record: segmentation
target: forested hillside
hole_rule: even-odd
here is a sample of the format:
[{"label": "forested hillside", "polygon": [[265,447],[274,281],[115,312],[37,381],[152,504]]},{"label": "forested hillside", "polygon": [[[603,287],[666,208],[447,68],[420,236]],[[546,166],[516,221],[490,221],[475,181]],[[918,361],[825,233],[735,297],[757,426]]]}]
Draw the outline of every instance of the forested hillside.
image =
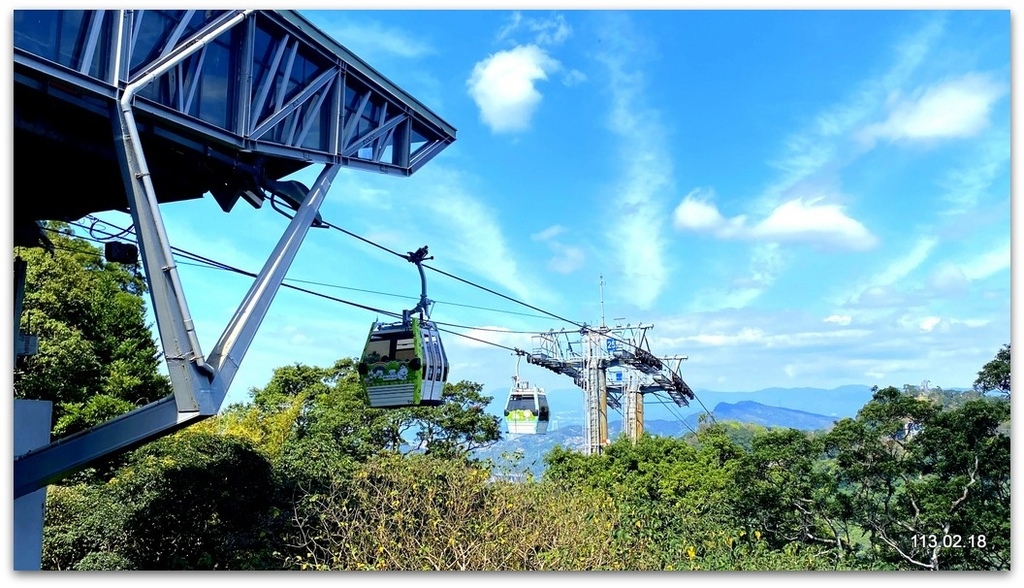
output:
[{"label": "forested hillside", "polygon": [[[55,570],[1010,570],[1010,345],[979,371],[975,391],[927,393],[913,386],[877,388],[857,414],[819,432],[705,420],[682,438],[645,434],[635,446],[621,438],[593,457],[560,445],[545,453],[543,476],[507,476],[473,455],[502,439],[499,419],[485,410],[493,400],[477,382],[446,383],[443,406],[388,409],[368,408],[353,359],[343,357],[330,366],[281,365],[267,384],[218,415],[48,487],[42,567]],[[55,429],[75,430],[98,419],[97,401],[82,395],[84,388],[103,392],[107,414],[164,389],[148,337],[111,339],[109,333],[142,333],[138,283],[99,261],[87,244],[64,238],[47,264],[79,264],[109,280],[107,300],[55,300],[43,275],[34,273],[24,311],[40,329],[40,354],[18,366],[18,396],[32,398],[45,393],[58,404]],[[71,340],[94,351],[86,373],[72,372],[43,386],[31,383],[59,374],[63,338],[76,327],[76,315],[103,325]]]}]

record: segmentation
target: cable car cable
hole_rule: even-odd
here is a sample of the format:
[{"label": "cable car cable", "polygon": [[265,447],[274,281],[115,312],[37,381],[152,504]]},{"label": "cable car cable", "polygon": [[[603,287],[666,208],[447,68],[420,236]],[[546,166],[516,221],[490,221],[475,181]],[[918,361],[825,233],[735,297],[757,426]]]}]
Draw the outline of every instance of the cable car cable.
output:
[{"label": "cable car cable", "polygon": [[[410,296],[344,286],[322,282],[292,278],[284,278],[288,281],[313,284],[322,286],[370,293],[400,298],[417,299]],[[545,316],[446,301],[434,300],[434,304],[439,304],[507,314],[537,318],[547,318]],[[118,234],[106,233],[111,239],[133,231],[133,227],[122,228],[109,222],[89,215],[87,218],[93,221],[93,226],[89,227],[74,223],[68,224],[87,230],[92,234],[96,232],[95,223],[100,222],[119,230]],[[231,271],[241,271],[214,260],[203,257],[175,246],[171,246],[172,251],[204,260],[210,265],[223,269],[227,269]],[[407,258],[407,256],[399,253],[335,226],[325,223],[325,225],[335,228],[402,258]],[[101,243],[105,241],[94,238],[95,242]],[[546,314],[551,317],[551,312]]]},{"label": "cable car cable", "polygon": [[[489,288],[426,264],[420,259],[417,264],[456,280],[563,321],[579,327],[581,335],[588,332],[597,333],[639,350],[640,346],[631,342],[611,336],[585,324],[574,321],[513,298]],[[402,254],[324,220],[320,226],[333,228],[389,253],[415,263],[413,257],[420,252]],[[359,308],[392,316],[399,316],[398,314],[327,295],[322,293],[292,285],[283,283],[282,285],[296,290]],[[255,278],[256,274],[230,266],[185,250],[172,246],[172,250],[219,268]],[[88,227],[73,223],[68,223],[89,231],[93,236],[97,222],[102,222],[120,230],[113,238],[132,232],[133,225],[123,229],[89,214],[92,225]],[[522,350],[495,343],[453,331],[438,328],[438,330],[511,351],[519,355],[527,353]],[[530,331],[518,333],[542,335],[546,333]],[[682,378],[675,370],[669,369],[672,374]],[[285,212],[276,208],[274,210],[287,217]],[[703,406],[703,404],[694,393],[694,398]],[[383,295],[401,296],[392,294],[376,292]],[[449,325],[464,328],[474,328],[458,325]],[[477,330],[490,330],[484,327]],[[561,333],[568,333],[564,329]],[[711,413],[704,407],[706,412]]]}]

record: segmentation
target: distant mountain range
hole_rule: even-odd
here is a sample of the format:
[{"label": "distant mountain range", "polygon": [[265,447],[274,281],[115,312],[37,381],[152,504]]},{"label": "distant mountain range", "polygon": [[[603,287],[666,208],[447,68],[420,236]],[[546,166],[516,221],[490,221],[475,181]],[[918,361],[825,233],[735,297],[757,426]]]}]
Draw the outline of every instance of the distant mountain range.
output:
[{"label": "distant mountain range", "polygon": [[[714,406],[711,413],[716,421],[732,421],[769,427],[791,428],[806,431],[827,430],[840,418],[853,417],[871,399],[872,393],[869,386],[849,385],[829,390],[813,388],[772,388],[751,392],[734,392],[696,391],[697,401],[684,408],[671,404],[667,407],[656,406],[649,397],[645,399],[644,431],[655,435],[680,437],[697,429],[699,419],[706,411],[706,406]],[[552,423],[545,435],[508,435],[494,446],[476,453],[478,458],[491,458],[500,468],[506,468],[512,473],[529,471],[539,476],[544,470],[543,456],[557,445],[581,452],[586,447],[582,406],[573,407],[557,402],[559,394],[549,394],[553,417]],[[609,420],[609,433],[613,439],[622,433],[621,418]]]},{"label": "distant mountain range", "polygon": [[[722,403],[735,404],[745,401],[751,401],[771,407],[784,408],[837,418],[852,417],[871,399],[872,393],[870,387],[865,385],[847,385],[831,389],[811,388],[769,388],[751,392],[726,392],[695,389],[695,399],[686,407],[679,407],[666,398],[649,394],[645,396],[644,405],[645,420],[649,422],[656,420],[682,421],[690,416],[703,413]],[[549,390],[547,396],[551,407],[552,421],[549,429],[584,423],[583,391],[577,388]],[[495,399],[491,407],[501,411],[504,397]],[[610,414],[616,414],[613,409]]]},{"label": "distant mountain range", "polygon": [[696,398],[688,407],[682,408],[671,405],[663,410],[658,410],[666,404],[661,402],[659,407],[652,406],[652,399],[645,399],[645,414],[662,416],[664,412],[687,414],[697,412],[705,412],[705,407],[716,407],[722,403],[734,404],[746,401],[750,401],[777,408],[784,408],[833,417],[853,417],[872,397],[871,386],[861,385],[846,385],[831,389],[811,388],[768,388],[752,392],[725,392],[695,389]]},{"label": "distant mountain range", "polygon": [[[735,403],[719,402],[711,412],[716,421],[733,421],[770,427],[790,428],[807,431],[827,430],[838,420],[845,417],[824,415],[793,409],[771,406],[748,400]],[[702,413],[689,415],[683,421],[651,420],[645,422],[645,431],[653,434],[671,436],[680,436],[697,429]]]}]

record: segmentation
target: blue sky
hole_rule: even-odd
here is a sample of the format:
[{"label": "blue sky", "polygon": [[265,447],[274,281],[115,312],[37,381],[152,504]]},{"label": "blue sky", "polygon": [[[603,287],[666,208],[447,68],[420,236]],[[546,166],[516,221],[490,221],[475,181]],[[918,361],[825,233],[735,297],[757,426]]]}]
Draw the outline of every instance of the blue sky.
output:
[{"label": "blue sky", "polygon": [[[750,391],[768,387],[921,384],[966,388],[1011,335],[1010,11],[606,11],[602,10],[384,11],[303,11],[311,21],[457,128],[457,141],[409,179],[342,170],[320,212],[331,223],[401,253],[428,244],[435,267],[575,322],[646,324],[653,353],[689,356],[680,373],[695,390]],[[298,362],[320,366],[359,354],[374,313],[282,288],[242,364],[225,403],[247,401],[249,387],[265,385],[274,368]],[[336,230],[312,229],[288,274],[289,283],[368,306],[396,311],[414,306],[420,283],[414,266]],[[242,203],[227,215],[210,198],[161,206],[171,244],[256,273],[288,222],[268,206],[255,210]],[[434,320],[478,329],[458,331],[506,346],[533,349],[528,333],[574,326],[431,271],[426,273]],[[184,263],[178,268],[204,353],[210,351],[252,281],[244,276]],[[516,369],[516,358],[506,350],[449,334],[450,381],[475,380],[501,405]],[[519,375],[562,395],[579,394],[569,379],[523,363]],[[102,217],[122,227],[131,224],[129,216],[113,213]],[[316,166],[294,176],[310,185],[320,170]]]}]

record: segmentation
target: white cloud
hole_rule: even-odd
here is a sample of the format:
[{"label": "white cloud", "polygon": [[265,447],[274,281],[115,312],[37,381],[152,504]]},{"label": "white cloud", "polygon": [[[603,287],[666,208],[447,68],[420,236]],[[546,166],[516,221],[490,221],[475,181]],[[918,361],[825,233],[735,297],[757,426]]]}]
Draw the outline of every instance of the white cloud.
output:
[{"label": "white cloud", "polygon": [[963,264],[964,274],[971,281],[984,279],[1001,271],[1010,269],[1011,265],[1010,252],[1011,250],[1009,241],[1003,246],[998,247],[980,255],[967,263]]},{"label": "white cloud", "polygon": [[680,338],[679,342],[694,343],[716,347],[746,345],[755,345],[771,348],[790,348],[816,346],[829,341],[848,339],[857,339],[871,337],[872,331],[865,329],[849,329],[838,331],[804,331],[789,333],[780,333],[772,334],[760,328],[744,327],[733,333],[704,333]]},{"label": "white cloud", "polygon": [[927,332],[931,332],[934,328],[937,325],[941,322],[941,318],[934,316],[929,316],[922,319],[919,324],[919,328],[923,331]]},{"label": "white cloud", "polygon": [[988,126],[992,106],[1008,92],[1006,85],[995,80],[990,76],[977,73],[971,73],[916,92],[910,97],[902,97],[897,94],[891,97],[888,117],[884,122],[868,126],[861,134],[868,143],[875,139],[887,139],[891,141],[940,139],[972,137]]},{"label": "white cloud", "polygon": [[726,219],[701,191],[695,190],[687,194],[676,208],[673,217],[676,228],[711,233],[720,238],[740,238],[784,242],[798,242],[821,246],[855,250],[869,249],[877,245],[877,239],[862,223],[847,215],[842,206],[835,204],[824,204],[821,197],[808,200],[798,198],[783,203],[770,212],[767,217],[756,224],[748,226],[746,214]]},{"label": "white cloud", "polygon": [[753,228],[751,232],[753,237],[837,246],[845,249],[860,250],[872,248],[878,240],[858,221],[846,215],[842,207],[836,204],[819,204],[821,197],[806,202],[802,199],[791,200],[780,205],[765,219]]},{"label": "white cloud", "polygon": [[536,87],[536,82],[546,80],[549,74],[558,71],[561,67],[558,61],[549,56],[545,50],[536,45],[520,45],[509,50],[496,53],[477,63],[467,81],[468,91],[480,110],[480,119],[496,133],[514,132],[526,130],[542,99],[542,95]]},{"label": "white cloud", "polygon": [[757,328],[744,328],[733,334],[725,334],[721,333],[711,334],[704,334],[704,333],[682,338],[685,341],[714,346],[721,346],[757,343],[763,343],[766,337],[766,333],[762,330]]},{"label": "white cloud", "polygon": [[679,229],[686,229],[698,231],[708,230],[717,231],[727,223],[714,204],[708,201],[708,197],[704,195],[700,188],[696,188],[686,195],[673,212],[674,226]]},{"label": "white cloud", "polygon": [[840,324],[838,325],[845,326],[850,325],[852,321],[852,317],[845,315],[834,315],[827,316],[822,322]]}]

